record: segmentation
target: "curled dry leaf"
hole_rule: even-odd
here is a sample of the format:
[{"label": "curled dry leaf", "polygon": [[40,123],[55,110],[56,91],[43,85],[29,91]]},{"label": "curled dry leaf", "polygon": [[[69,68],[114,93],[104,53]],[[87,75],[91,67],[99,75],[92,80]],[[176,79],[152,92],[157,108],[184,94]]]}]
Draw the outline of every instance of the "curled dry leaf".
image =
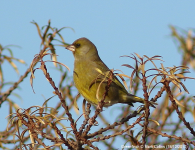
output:
[{"label": "curled dry leaf", "polygon": [[148,120],[153,122],[158,126],[160,126],[160,123],[159,122],[155,120],[150,119]]},{"label": "curled dry leaf", "polygon": [[77,113],[79,109],[79,108],[77,104],[77,101],[80,96],[80,93],[78,93],[76,97],[75,97],[73,101],[74,107],[75,108],[76,108]]}]

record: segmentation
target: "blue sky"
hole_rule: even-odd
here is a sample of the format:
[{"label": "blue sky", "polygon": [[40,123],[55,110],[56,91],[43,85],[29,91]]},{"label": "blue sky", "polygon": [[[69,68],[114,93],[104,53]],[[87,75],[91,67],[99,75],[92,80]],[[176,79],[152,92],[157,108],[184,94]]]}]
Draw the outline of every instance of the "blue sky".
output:
[{"label": "blue sky", "polygon": [[[187,29],[193,28],[195,23],[194,15],[195,13],[195,1],[178,1],[174,0],[170,1],[110,1],[65,1],[26,1],[22,0],[18,1],[0,1],[0,44],[4,45],[13,44],[23,47],[21,49],[13,48],[14,57],[26,60],[27,65],[20,66],[19,70],[21,75],[22,75],[30,64],[35,55],[40,51],[40,40],[37,33],[36,27],[30,22],[34,20],[36,22],[41,26],[46,25],[49,19],[51,20],[51,25],[54,27],[60,28],[65,26],[73,28],[75,32],[69,29],[66,29],[61,32],[66,42],[71,43],[75,40],[81,37],[85,37],[89,39],[95,44],[98,49],[99,54],[102,60],[106,63],[109,68],[119,69],[128,74],[132,71],[120,66],[125,63],[133,63],[133,61],[126,58],[119,58],[123,55],[129,55],[135,52],[141,55],[146,55],[150,57],[157,55],[162,55],[164,62],[164,66],[172,67],[174,65],[180,65],[181,56],[178,52],[176,47],[170,35],[170,30],[169,25],[175,25],[182,28]],[[21,89],[13,92],[20,94],[23,99],[21,102],[19,99],[14,100],[23,108],[27,108],[33,105],[41,105],[44,101],[42,95],[44,95],[46,99],[53,95],[52,92],[53,90],[40,71],[37,71],[35,80],[34,81],[34,87],[36,94],[33,93],[29,81],[29,77],[20,85]],[[56,49],[59,61],[67,65],[71,70],[69,74],[72,75],[74,59],[71,52],[59,47]],[[16,81],[19,77],[6,62],[3,68],[6,75],[6,81]],[[0,108],[0,113],[7,112],[6,102],[4,103],[2,108]],[[58,84],[59,76],[54,74],[53,75]],[[192,95],[194,93],[190,89],[190,84],[188,88]],[[4,122],[5,115],[0,120]],[[106,113],[110,115],[109,108]],[[192,71],[191,77],[195,75]],[[57,98],[51,102],[55,103]],[[0,125],[1,128],[6,125]],[[51,67],[52,72],[52,64]]]}]

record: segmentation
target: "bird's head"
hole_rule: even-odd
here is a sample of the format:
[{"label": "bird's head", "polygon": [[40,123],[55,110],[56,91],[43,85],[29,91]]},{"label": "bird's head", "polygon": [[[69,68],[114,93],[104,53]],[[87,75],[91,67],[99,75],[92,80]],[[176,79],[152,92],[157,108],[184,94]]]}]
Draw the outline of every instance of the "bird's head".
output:
[{"label": "bird's head", "polygon": [[70,45],[65,48],[73,52],[74,57],[76,58],[74,59],[84,59],[91,58],[95,59],[92,57],[99,57],[98,54],[96,47],[91,41],[86,38],[79,38]]}]

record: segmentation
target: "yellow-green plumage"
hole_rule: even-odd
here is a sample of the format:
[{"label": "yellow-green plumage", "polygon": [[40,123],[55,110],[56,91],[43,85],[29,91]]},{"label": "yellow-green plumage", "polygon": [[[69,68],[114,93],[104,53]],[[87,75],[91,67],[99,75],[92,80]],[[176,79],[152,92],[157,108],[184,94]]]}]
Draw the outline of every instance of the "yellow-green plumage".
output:
[{"label": "yellow-green plumage", "polygon": [[[75,85],[81,95],[89,102],[95,105],[99,104],[97,103],[104,97],[102,97],[105,92],[105,87],[107,84],[107,82],[103,82],[101,83],[97,96],[97,90],[100,83],[105,77],[105,76],[110,70],[103,62],[100,58],[98,54],[97,50],[95,46],[92,42],[85,38],[81,38],[77,40],[73,43],[74,44],[68,46],[67,49],[73,51],[74,59],[75,57],[74,66],[74,72],[73,76]],[[117,103],[125,103],[133,106],[132,102],[133,103],[138,102],[143,103],[143,99],[128,93],[127,91],[121,82],[115,77],[113,77],[112,82],[109,88],[108,94],[105,99],[105,102],[108,102],[103,106],[107,107]]]}]

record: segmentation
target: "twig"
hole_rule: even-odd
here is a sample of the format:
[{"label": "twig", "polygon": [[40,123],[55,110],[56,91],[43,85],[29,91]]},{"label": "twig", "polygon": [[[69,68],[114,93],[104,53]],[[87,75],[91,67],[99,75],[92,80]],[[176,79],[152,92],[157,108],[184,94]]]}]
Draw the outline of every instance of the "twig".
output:
[{"label": "twig", "polygon": [[69,111],[68,107],[65,102],[65,101],[62,97],[61,91],[60,93],[57,87],[56,87],[54,82],[47,71],[47,69],[43,61],[41,61],[41,69],[42,69],[45,76],[48,80],[54,89],[55,90],[55,94],[58,95],[59,98],[62,104],[62,106],[65,110],[66,111],[66,115],[67,115],[69,120],[71,124],[71,128],[73,129],[73,133],[74,133],[77,140],[79,141],[79,135],[80,137],[78,130],[77,132],[76,123],[74,123],[74,119],[72,117],[71,113]]},{"label": "twig", "polygon": [[110,139],[108,138],[114,137],[118,135],[121,135],[126,132],[132,128],[141,121],[144,116],[144,114],[143,114],[131,125],[129,125],[126,129],[116,133],[112,135],[108,135],[101,138],[100,137],[92,139],[92,140],[89,141],[93,142],[97,142],[101,140]]},{"label": "twig", "polygon": [[110,70],[111,74],[107,82],[107,85],[105,87],[105,94],[104,92],[102,100],[98,103],[98,107],[97,107],[94,115],[91,119],[90,117],[90,121],[91,123],[87,126],[85,131],[84,131],[82,136],[85,137],[90,130],[92,126],[95,122],[95,120],[99,114],[102,110],[103,107],[105,103],[104,101],[106,97],[108,94],[109,88],[112,82],[113,74],[112,70],[111,72]]},{"label": "twig", "polygon": [[169,135],[165,133],[163,133],[154,129],[150,128],[147,128],[147,130],[155,134],[156,134],[160,135],[164,137],[173,138],[177,140],[179,140],[185,143],[186,142],[194,145],[195,147],[195,141],[191,141],[182,137],[180,137],[173,135]]},{"label": "twig", "polygon": [[170,82],[165,80],[163,83],[165,86],[166,90],[173,105],[173,106],[175,109],[180,119],[182,120],[186,127],[190,130],[192,135],[195,136],[195,132],[191,126],[190,126],[189,122],[187,122],[180,111],[179,112],[178,106],[175,101],[170,89],[169,83]]},{"label": "twig", "polygon": [[[73,149],[72,145],[71,147],[67,140],[63,137],[63,135],[54,123],[52,123],[52,127],[53,127],[55,131],[56,129],[57,134],[58,134],[65,145],[66,146],[71,150]],[[74,146],[74,148],[75,148],[75,147]]]},{"label": "twig", "polygon": [[[137,111],[134,111],[133,114],[131,114],[125,118],[122,118],[121,121],[117,122],[114,122],[112,125],[108,125],[106,128],[102,128],[98,131],[91,134],[89,134],[85,137],[88,139],[89,138],[95,137],[93,136],[99,135],[106,131],[110,129],[115,129],[113,128],[119,125],[121,125],[126,122],[130,119],[137,116],[138,112],[137,114]],[[143,114],[139,117],[143,118],[144,114]]]},{"label": "twig", "polygon": [[5,92],[1,94],[3,95],[1,99],[0,100],[0,108],[2,104],[12,92],[12,91],[16,89],[20,83],[25,79],[23,78],[26,78],[29,73],[31,69],[29,67],[24,74],[24,75],[21,76],[17,82],[15,82],[13,86]]},{"label": "twig", "polygon": [[144,93],[144,97],[145,111],[145,119],[143,131],[142,140],[142,144],[143,150],[145,149],[146,140],[147,132],[147,127],[149,123],[148,119],[149,119],[150,112],[149,105],[149,100],[148,102],[149,97],[147,92],[146,79],[145,74],[143,74],[142,84]]},{"label": "twig", "polygon": [[162,86],[159,92],[158,90],[158,92],[155,96],[151,101],[156,102],[159,97],[161,97],[161,96],[165,90],[165,86],[163,84],[163,88]]},{"label": "twig", "polygon": [[81,135],[83,131],[84,130],[86,125],[87,125],[89,118],[90,120],[89,116],[91,109],[90,111],[91,104],[89,103],[87,103],[86,113],[85,116],[86,116],[85,120],[84,120],[82,125],[81,126],[79,130],[79,134]]}]

